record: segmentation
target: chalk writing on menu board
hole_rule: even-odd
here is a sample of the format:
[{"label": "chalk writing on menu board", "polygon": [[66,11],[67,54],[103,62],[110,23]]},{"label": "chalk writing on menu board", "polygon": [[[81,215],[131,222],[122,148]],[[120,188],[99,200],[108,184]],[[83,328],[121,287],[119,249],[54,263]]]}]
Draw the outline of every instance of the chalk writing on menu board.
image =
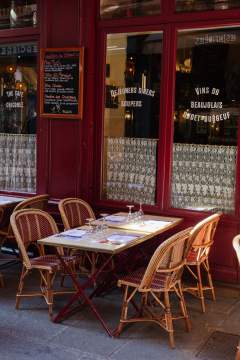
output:
[{"label": "chalk writing on menu board", "polygon": [[79,58],[79,51],[62,51],[51,52],[45,52],[44,63],[44,79],[43,112],[49,114],[58,114],[69,115],[73,114],[77,115],[79,112],[79,65],[80,67]]}]

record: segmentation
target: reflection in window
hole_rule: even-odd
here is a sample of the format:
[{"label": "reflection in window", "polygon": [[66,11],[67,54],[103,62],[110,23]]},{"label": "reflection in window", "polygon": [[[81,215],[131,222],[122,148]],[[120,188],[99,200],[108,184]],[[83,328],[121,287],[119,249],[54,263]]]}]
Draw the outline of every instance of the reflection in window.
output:
[{"label": "reflection in window", "polygon": [[37,25],[37,5],[36,0],[1,0],[0,9],[0,29],[9,28],[35,26]]},{"label": "reflection in window", "polygon": [[162,47],[162,33],[150,33],[124,34],[110,34],[107,38],[106,73],[104,125],[103,181],[102,192],[102,197],[107,199],[140,202],[155,204],[156,178],[157,146],[159,115],[160,82]]},{"label": "reflection in window", "polygon": [[240,30],[236,28],[231,29],[211,30],[184,32],[178,34],[178,41],[176,71],[176,85],[174,123],[173,173],[172,178],[172,206],[180,208],[188,208],[214,210],[220,209],[229,212],[234,211],[234,202],[237,134],[240,99],[240,64],[239,60],[240,46]]},{"label": "reflection in window", "polygon": [[16,44],[8,44],[0,46],[0,175],[0,190],[6,190],[28,192],[35,192],[35,174],[36,170],[35,157],[35,141],[37,110],[36,108],[37,104],[37,47],[35,43],[20,43]]},{"label": "reflection in window", "polygon": [[101,0],[100,10],[101,18],[105,19],[118,18],[137,16],[155,15],[160,13],[160,6],[161,0]]},{"label": "reflection in window", "polygon": [[240,7],[240,1],[238,0],[176,0],[176,11],[180,12],[184,11],[195,11],[214,10],[223,10],[235,8]]}]

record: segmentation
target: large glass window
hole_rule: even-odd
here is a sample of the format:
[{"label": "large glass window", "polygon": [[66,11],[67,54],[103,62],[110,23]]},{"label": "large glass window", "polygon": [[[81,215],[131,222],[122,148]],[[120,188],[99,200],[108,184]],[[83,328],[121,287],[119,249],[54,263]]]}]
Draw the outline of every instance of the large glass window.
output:
[{"label": "large glass window", "polygon": [[162,51],[162,32],[148,32],[146,33],[110,34],[107,37],[106,62],[106,72],[104,126],[104,141],[102,198],[116,200],[142,202],[150,204],[155,204],[158,130],[159,118],[160,82]]},{"label": "large glass window", "polygon": [[237,134],[239,114],[240,94],[240,64],[239,60],[240,48],[240,28],[225,28],[221,29],[182,32],[178,33],[176,73],[176,87],[174,121],[174,138],[172,180],[172,206],[180,208],[187,208],[199,210],[216,210],[220,209],[229,212],[234,211],[235,178],[236,162]]},{"label": "large glass window", "polygon": [[35,43],[0,44],[0,190],[4,190],[26,192],[35,192],[36,174],[36,138],[37,100],[37,47]]},{"label": "large glass window", "polygon": [[180,12],[185,11],[183,12],[190,11],[195,11],[214,10],[223,10],[235,8],[240,7],[240,0],[176,0],[176,11]]},{"label": "large glass window", "polygon": [[101,0],[100,5],[100,13],[102,18],[104,19],[119,18],[136,16],[151,15],[155,15],[160,13],[160,6],[161,0]]},{"label": "large glass window", "polygon": [[0,7],[0,29],[9,28],[35,26],[37,25],[37,5],[36,0],[1,0]]}]

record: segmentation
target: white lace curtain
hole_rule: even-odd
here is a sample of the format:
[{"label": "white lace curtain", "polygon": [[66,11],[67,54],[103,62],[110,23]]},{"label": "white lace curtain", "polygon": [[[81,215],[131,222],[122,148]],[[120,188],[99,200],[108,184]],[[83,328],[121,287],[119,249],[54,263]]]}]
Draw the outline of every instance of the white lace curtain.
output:
[{"label": "white lace curtain", "polygon": [[175,143],[173,150],[172,188],[172,206],[176,208],[186,208],[200,210],[221,210],[226,212],[230,212],[234,211],[236,164],[236,158],[237,146],[231,146],[208,145],[188,144]]},{"label": "white lace curtain", "polygon": [[138,203],[141,202],[147,204],[155,204],[156,183],[157,151],[157,140],[153,139],[131,138],[115,138],[107,137],[107,179],[105,186],[107,199],[129,201]]},{"label": "white lace curtain", "polygon": [[36,135],[30,134],[10,134],[0,133],[0,190],[16,191],[21,192],[36,192]]}]

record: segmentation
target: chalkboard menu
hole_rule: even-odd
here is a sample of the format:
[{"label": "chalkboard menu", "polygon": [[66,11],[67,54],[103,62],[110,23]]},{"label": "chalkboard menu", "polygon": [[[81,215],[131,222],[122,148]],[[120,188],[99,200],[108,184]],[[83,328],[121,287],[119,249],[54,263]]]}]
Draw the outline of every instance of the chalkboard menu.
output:
[{"label": "chalkboard menu", "polygon": [[61,49],[47,49],[41,50],[41,115],[45,115],[49,117],[82,118],[83,79],[83,48],[77,48]]}]

